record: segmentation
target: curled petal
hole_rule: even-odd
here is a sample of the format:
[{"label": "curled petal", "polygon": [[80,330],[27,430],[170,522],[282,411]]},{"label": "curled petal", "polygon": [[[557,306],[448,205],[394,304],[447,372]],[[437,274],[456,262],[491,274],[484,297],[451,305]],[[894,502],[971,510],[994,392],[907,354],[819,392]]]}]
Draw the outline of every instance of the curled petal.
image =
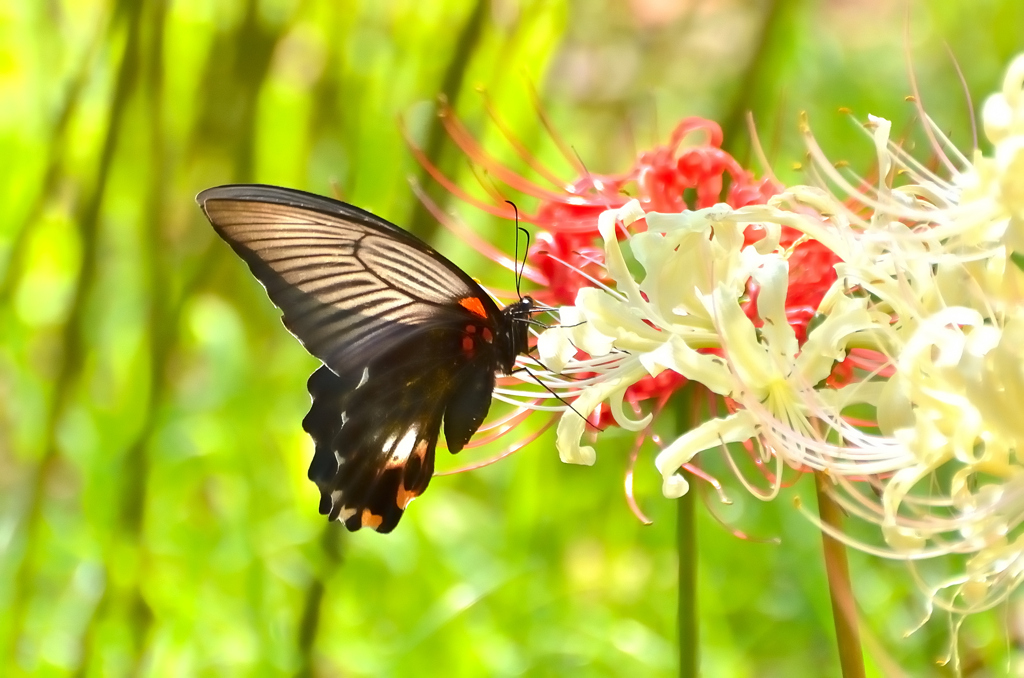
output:
[{"label": "curled petal", "polygon": [[669,498],[678,498],[688,491],[688,483],[675,473],[682,465],[690,462],[697,453],[721,444],[746,441],[756,435],[756,418],[748,411],[742,410],[723,418],[718,418],[705,422],[679,437],[663,450],[655,459],[655,465],[663,478],[663,494]]},{"label": "curled petal", "polygon": [[[635,360],[632,367],[626,367],[619,376],[599,383],[586,389],[573,403],[573,409],[563,413],[558,424],[556,434],[556,447],[563,462],[584,465],[593,465],[596,460],[596,453],[593,447],[580,445],[587,423],[586,419],[601,402],[618,394],[619,400],[627,387],[646,372]],[[640,428],[648,425],[644,423]]]},{"label": "curled petal", "polygon": [[878,330],[878,322],[867,312],[867,299],[843,297],[819,325],[809,335],[797,360],[798,369],[808,383],[815,384],[827,378],[831,372],[834,363],[845,360],[849,343],[861,332],[874,332]]}]

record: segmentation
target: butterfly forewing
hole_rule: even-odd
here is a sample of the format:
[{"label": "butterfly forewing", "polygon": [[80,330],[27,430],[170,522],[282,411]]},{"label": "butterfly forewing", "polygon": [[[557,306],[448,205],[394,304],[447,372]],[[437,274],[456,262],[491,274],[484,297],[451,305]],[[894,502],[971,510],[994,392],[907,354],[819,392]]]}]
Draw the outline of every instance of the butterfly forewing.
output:
[{"label": "butterfly forewing", "polygon": [[247,263],[255,276],[264,284],[272,301],[282,310],[285,325],[311,353],[339,374],[353,364],[365,364],[390,340],[406,337],[411,327],[418,331],[455,322],[453,303],[460,299],[482,297],[487,318],[498,318],[498,309],[471,279],[429,247],[396,226],[350,205],[292,190],[266,186],[226,186],[206,190],[196,198],[219,233]]},{"label": "butterfly forewing", "polygon": [[199,193],[197,200],[215,228],[246,263],[282,312],[284,324],[324,366],[310,377],[308,387],[314,402],[302,425],[316,443],[309,476],[321,490],[321,512],[355,530],[366,526],[386,533],[395,527],[409,501],[424,491],[433,472],[434,455],[442,425],[450,451],[462,449],[487,414],[498,368],[506,371],[525,344],[525,328],[510,328],[512,315],[527,317],[529,311],[502,312],[471,278],[423,242],[394,225],[360,209],[334,200],[276,186],[222,186]]}]

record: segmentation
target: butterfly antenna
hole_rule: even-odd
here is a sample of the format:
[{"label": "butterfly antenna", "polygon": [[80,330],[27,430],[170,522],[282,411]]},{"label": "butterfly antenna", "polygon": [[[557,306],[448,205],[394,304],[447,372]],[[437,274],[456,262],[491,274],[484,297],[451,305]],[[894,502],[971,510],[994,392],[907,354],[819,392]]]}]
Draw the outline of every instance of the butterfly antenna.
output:
[{"label": "butterfly antenna", "polygon": [[[541,367],[545,371],[549,372],[552,371],[537,358],[528,354],[523,355],[531,360]],[[561,374],[560,377],[565,380],[570,382],[581,381],[587,377],[577,377],[573,375]],[[550,388],[547,388],[549,392],[556,397],[560,397],[557,394],[552,392]],[[522,369],[527,370],[529,369],[523,365]],[[531,375],[536,377],[531,371]]]},{"label": "butterfly antenna", "polygon": [[[515,214],[516,232],[516,238],[515,261],[519,266],[519,270],[515,272],[515,281],[517,296],[522,300],[521,287],[521,282],[525,269],[526,258],[528,254],[530,242],[530,234],[528,230],[520,226],[519,221],[518,209],[514,202],[507,200],[505,202],[512,206]],[[520,263],[518,254],[519,232],[522,231],[526,237],[526,246],[522,262]]]},{"label": "butterfly antenna", "polygon": [[[526,244],[524,252],[524,255],[520,270],[519,281],[521,284],[521,280],[525,271],[526,262],[529,252],[531,238],[530,231],[517,225],[517,229],[521,229],[526,237]],[[518,230],[517,231],[517,240],[518,238]],[[517,293],[518,291],[518,283],[517,285]]]},{"label": "butterfly antenna", "polygon": [[[589,419],[576,410],[571,403],[566,400],[547,385],[525,365],[520,366],[512,372],[525,371],[535,381],[539,384],[553,396],[565,405],[584,420],[586,426],[590,426],[600,433],[604,430],[589,421]],[[551,372],[550,368],[543,363],[539,358],[534,356],[528,352],[523,354],[525,358],[531,360],[547,372]],[[575,381],[575,377],[567,377],[569,381]],[[536,349],[536,345],[530,349],[530,351]],[[562,375],[564,379],[567,375]]]},{"label": "butterfly antenna", "polygon": [[[583,420],[586,426],[589,426],[599,432],[603,432],[604,430],[592,422],[573,407],[572,403],[566,400],[545,383],[525,365],[514,369],[510,374],[524,372],[559,401]],[[528,356],[547,370],[546,366],[541,362],[532,356]]]}]

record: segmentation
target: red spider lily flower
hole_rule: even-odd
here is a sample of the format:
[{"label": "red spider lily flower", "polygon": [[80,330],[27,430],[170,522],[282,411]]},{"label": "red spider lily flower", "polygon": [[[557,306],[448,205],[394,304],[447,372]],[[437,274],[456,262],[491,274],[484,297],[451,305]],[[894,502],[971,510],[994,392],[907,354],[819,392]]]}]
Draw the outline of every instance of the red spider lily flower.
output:
[{"label": "red spider lily flower", "polygon": [[[581,289],[610,284],[611,280],[604,262],[604,249],[598,227],[598,217],[606,210],[620,208],[631,200],[638,201],[644,211],[671,212],[706,208],[722,202],[734,208],[765,203],[782,188],[771,178],[758,179],[721,148],[724,136],[718,123],[700,118],[686,118],[677,125],[666,144],[641,153],[626,173],[599,176],[588,172],[570,154],[565,155],[581,174],[566,184],[544,167],[495,119],[513,147],[533,170],[552,187],[547,187],[516,174],[487,154],[449,109],[440,114],[450,136],[475,165],[510,188],[539,200],[537,210],[520,212],[521,219],[539,228],[524,274],[542,288],[530,293],[546,305],[572,305]],[[818,302],[835,278],[835,258],[811,241],[799,241],[800,232],[786,228],[784,246],[792,246],[791,256],[798,261],[791,274],[792,290],[788,316],[802,340]],[[623,398],[638,415],[647,402],[655,412],[662,410],[670,395],[687,382],[678,372],[665,371],[655,376],[647,375],[629,386]],[[491,213],[508,216],[503,196],[493,189],[491,203],[476,198],[447,179],[417,149],[413,151],[431,176],[456,196]],[[588,417],[597,430],[617,423],[610,409],[601,403]],[[477,242],[478,248],[510,268],[515,265],[487,243]],[[627,497],[634,511],[645,520],[631,496],[632,465],[640,445],[633,452],[626,484]],[[621,240],[646,229],[643,218],[617,233]],[[755,316],[758,286],[752,281],[748,290],[747,311]],[[474,238],[473,233],[445,219],[438,209],[435,213],[464,237]],[[719,483],[691,465],[687,469],[706,478],[721,493]],[[754,225],[746,237],[752,242],[764,236]]]}]

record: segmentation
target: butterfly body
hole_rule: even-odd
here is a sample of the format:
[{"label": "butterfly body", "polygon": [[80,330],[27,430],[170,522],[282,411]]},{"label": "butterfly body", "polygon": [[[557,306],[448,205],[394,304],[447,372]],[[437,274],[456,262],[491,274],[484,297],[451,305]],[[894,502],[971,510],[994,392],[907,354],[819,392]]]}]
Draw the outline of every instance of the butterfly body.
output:
[{"label": "butterfly body", "polygon": [[307,381],[313,404],[302,425],[316,443],[308,475],[321,491],[320,512],[356,531],[365,526],[384,533],[394,529],[409,502],[425,490],[433,473],[435,449],[443,426],[447,448],[455,454],[465,446],[487,415],[498,373],[511,374],[518,355],[528,350],[527,324],[536,306],[528,296],[501,310],[468,275],[420,240],[391,223],[351,205],[312,194],[272,186],[242,185],[211,188],[196,197],[212,224],[266,288],[271,300],[283,311],[283,323],[323,365]]}]

